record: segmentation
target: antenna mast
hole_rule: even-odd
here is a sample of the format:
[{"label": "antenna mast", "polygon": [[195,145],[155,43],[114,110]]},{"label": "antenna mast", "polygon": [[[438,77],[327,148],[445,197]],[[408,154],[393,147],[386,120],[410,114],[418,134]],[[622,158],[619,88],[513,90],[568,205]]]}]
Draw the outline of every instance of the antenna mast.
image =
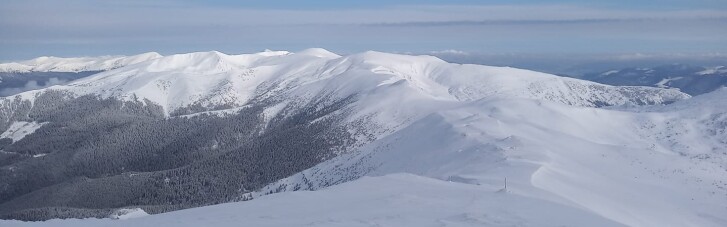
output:
[{"label": "antenna mast", "polygon": [[507,191],[507,177],[505,177],[504,186],[504,190]]}]

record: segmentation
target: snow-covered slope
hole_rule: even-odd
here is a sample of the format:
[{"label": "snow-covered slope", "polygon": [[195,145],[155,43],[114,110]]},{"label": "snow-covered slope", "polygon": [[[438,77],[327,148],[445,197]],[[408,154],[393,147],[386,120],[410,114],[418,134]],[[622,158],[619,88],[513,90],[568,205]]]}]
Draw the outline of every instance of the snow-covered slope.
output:
[{"label": "snow-covered slope", "polygon": [[6,131],[0,134],[0,138],[8,138],[14,140],[12,141],[17,141],[21,139],[27,135],[32,133],[43,125],[42,123],[32,122],[14,122]]},{"label": "snow-covered slope", "polygon": [[551,201],[589,211],[628,226],[724,226],[727,222],[727,125],[727,88],[667,106],[629,108],[612,110],[578,107],[529,99],[507,98],[477,101],[459,106],[444,108],[433,112],[353,153],[340,156],[268,187],[256,195],[299,188],[314,190],[355,179],[363,175],[374,176],[405,172],[450,181],[472,184],[491,190],[501,189],[503,180],[507,177],[510,193]]},{"label": "snow-covered slope", "polygon": [[[15,225],[176,225],[228,225],[242,222],[257,226],[370,226],[383,225],[406,226],[593,226],[727,226],[727,109],[727,89],[694,98],[675,90],[643,87],[618,87],[513,68],[451,64],[430,56],[411,56],[372,52],[340,56],[321,49],[310,49],[296,53],[268,51],[254,54],[230,55],[217,52],[204,52],[167,56],[97,74],[69,84],[20,94],[16,98],[30,100],[49,89],[66,91],[76,96],[91,94],[128,100],[142,100],[160,105],[168,116],[208,113],[230,114],[246,105],[263,104],[265,119],[274,119],[303,104],[341,100],[354,97],[341,114],[356,142],[340,148],[336,157],[242,197],[254,197],[252,201],[193,209],[116,222],[108,220],[54,221],[43,223],[0,222]],[[321,191],[263,195],[300,189]],[[500,191],[506,178],[508,183],[507,193]]]},{"label": "snow-covered slope", "polygon": [[[367,52],[342,57],[322,49],[310,49],[295,53],[276,51],[268,51],[254,54],[228,55],[218,52],[202,52],[173,55],[154,59],[97,74],[63,86],[55,86],[50,89],[69,91],[77,95],[96,94],[105,97],[115,97],[127,100],[149,100],[160,105],[169,113],[194,105],[212,109],[244,106],[251,101],[295,99],[305,103],[317,95],[329,95],[333,98],[367,94],[374,95],[389,92],[404,92],[408,96],[444,101],[465,102],[490,97],[518,97],[552,101],[577,106],[603,106],[633,104],[650,104],[667,103],[690,97],[677,91],[642,87],[616,87],[525,70],[510,68],[452,64],[430,56],[417,56],[399,55],[377,52]],[[27,98],[44,91],[40,90],[20,95]]]},{"label": "snow-covered slope", "polygon": [[187,227],[210,226],[245,226],[268,227],[307,226],[317,227],[330,226],[415,226],[419,227],[440,226],[580,226],[624,226],[595,214],[571,207],[523,196],[494,191],[481,187],[453,182],[448,182],[407,174],[397,174],[380,177],[371,177],[313,192],[299,192],[278,194],[250,201],[217,205],[124,220],[100,219],[68,220],[54,220],[39,222],[0,221],[3,226],[54,226],[58,227],[69,226],[170,226]]},{"label": "snow-covered slope", "polygon": [[113,56],[91,57],[68,58],[52,57],[41,57],[26,61],[5,63],[0,64],[0,72],[13,72],[17,73],[36,72],[70,72],[93,71],[103,71],[137,63],[161,57],[160,54],[153,52],[146,53],[132,56]]}]

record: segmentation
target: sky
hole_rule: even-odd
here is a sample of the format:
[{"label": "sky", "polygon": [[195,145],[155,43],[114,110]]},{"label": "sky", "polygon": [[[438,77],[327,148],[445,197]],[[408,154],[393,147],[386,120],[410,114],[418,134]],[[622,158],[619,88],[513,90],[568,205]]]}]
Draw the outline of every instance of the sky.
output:
[{"label": "sky", "polygon": [[444,53],[507,55],[568,55],[639,54],[652,56],[667,55],[722,55],[727,52],[727,0],[612,0],[608,1],[570,0],[451,0],[447,1],[381,0],[356,1],[324,0],[278,0],[256,1],[210,0],[205,1],[175,0],[0,0],[0,61],[20,60],[43,56],[63,56],[129,55],[152,51],[168,54],[215,50],[230,54],[255,52],[267,49],[296,51],[311,47],[320,47],[342,54],[371,50],[406,53]]}]

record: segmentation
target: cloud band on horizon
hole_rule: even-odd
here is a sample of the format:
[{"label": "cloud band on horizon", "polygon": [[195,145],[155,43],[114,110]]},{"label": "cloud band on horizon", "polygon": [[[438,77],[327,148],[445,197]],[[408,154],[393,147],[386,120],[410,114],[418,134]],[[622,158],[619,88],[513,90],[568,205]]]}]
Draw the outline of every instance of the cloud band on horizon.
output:
[{"label": "cloud band on horizon", "polygon": [[544,4],[479,5],[456,5],[420,5],[409,3],[378,8],[356,7],[344,7],[316,9],[260,8],[195,3],[190,1],[104,1],[74,0],[61,2],[44,0],[12,1],[4,2],[0,10],[0,30],[9,31],[0,33],[0,48],[7,50],[0,53],[0,59],[19,59],[42,55],[72,56],[77,55],[125,54],[149,51],[174,53],[213,49],[229,52],[243,52],[264,49],[300,49],[317,46],[340,52],[352,52],[371,49],[387,51],[423,51],[454,49],[476,52],[514,53],[655,52],[727,52],[727,31],[718,28],[727,27],[727,10],[683,7],[679,9],[633,9],[588,7],[564,3]]}]

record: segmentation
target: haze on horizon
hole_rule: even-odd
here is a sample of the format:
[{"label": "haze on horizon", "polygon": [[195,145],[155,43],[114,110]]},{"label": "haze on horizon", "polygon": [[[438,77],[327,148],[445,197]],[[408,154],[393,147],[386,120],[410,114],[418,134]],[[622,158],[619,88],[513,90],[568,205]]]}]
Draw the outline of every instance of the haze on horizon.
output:
[{"label": "haze on horizon", "polygon": [[254,52],[264,49],[300,50],[311,47],[321,47],[342,54],[371,50],[405,53],[464,54],[481,54],[517,58],[523,56],[608,56],[614,58],[642,57],[725,58],[727,51],[727,5],[718,0],[615,1],[529,0],[505,1],[488,0],[424,1],[399,0],[389,1],[340,1],[324,0],[303,2],[290,0],[264,1],[241,1],[221,0],[205,1],[183,0],[178,1],[108,0],[101,1],[83,0],[58,1],[46,0],[5,0],[0,3],[0,31],[0,61],[31,59],[40,56],[67,56],[126,55],[152,51],[167,54],[214,50],[232,54]]}]

